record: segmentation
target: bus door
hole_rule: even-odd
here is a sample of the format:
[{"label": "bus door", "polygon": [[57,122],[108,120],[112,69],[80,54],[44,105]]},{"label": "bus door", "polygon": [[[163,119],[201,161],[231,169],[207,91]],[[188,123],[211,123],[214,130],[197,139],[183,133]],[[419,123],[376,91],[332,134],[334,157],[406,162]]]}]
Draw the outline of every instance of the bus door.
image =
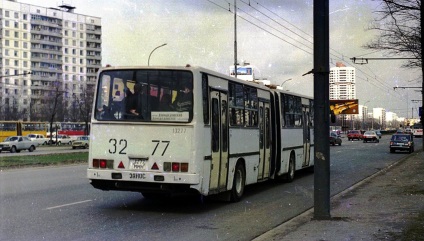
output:
[{"label": "bus door", "polygon": [[303,105],[302,109],[303,127],[303,157],[304,155],[302,167],[306,167],[310,165],[310,148],[311,142],[310,123],[310,107],[306,105]]},{"label": "bus door", "polygon": [[271,142],[271,129],[270,107],[269,103],[259,102],[259,126],[260,138],[259,142],[260,156],[258,170],[258,180],[269,178],[270,174],[270,164],[271,148],[270,150]]},{"label": "bus door", "polygon": [[227,94],[223,92],[212,90],[210,95],[211,97],[211,139],[212,161],[211,166],[210,179],[209,190],[217,190],[221,191],[226,190],[227,183],[228,165],[228,111]]}]

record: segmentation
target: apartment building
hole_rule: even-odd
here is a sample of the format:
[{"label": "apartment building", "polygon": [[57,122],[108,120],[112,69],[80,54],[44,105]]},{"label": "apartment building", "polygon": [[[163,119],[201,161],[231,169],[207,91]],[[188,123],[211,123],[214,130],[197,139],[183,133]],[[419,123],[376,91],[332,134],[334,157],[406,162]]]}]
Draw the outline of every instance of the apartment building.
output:
[{"label": "apartment building", "polygon": [[351,99],[356,99],[355,73],[355,68],[351,67],[347,67],[342,63],[338,62],[335,67],[330,68],[329,81],[329,95],[330,99],[336,100]]},{"label": "apartment building", "polygon": [[64,4],[54,7],[45,7],[21,3],[15,0],[0,0],[0,74],[1,78],[0,85],[0,113],[22,113],[21,120],[30,120],[31,112],[37,113],[37,108],[43,105],[47,98],[52,95],[52,90],[63,95],[62,102],[64,109],[68,108],[86,89],[95,84],[97,70],[101,67],[101,56],[102,36],[101,19],[97,17],[84,15],[75,13],[75,7]]}]

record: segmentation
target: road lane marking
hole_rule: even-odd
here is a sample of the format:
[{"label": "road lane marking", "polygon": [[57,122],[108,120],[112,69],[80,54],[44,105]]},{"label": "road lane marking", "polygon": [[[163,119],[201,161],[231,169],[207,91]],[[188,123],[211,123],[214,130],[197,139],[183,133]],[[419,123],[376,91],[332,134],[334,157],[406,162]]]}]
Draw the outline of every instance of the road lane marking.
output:
[{"label": "road lane marking", "polygon": [[73,203],[65,204],[57,206],[49,207],[44,210],[50,210],[64,207],[69,206],[80,204],[88,202],[90,202],[93,200],[85,200],[83,201],[75,202]]}]

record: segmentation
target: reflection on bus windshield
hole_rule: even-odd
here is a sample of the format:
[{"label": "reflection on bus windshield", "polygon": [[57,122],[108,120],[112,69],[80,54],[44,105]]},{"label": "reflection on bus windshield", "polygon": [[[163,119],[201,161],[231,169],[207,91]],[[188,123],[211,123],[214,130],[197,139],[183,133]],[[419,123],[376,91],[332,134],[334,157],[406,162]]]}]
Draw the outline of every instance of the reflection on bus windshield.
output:
[{"label": "reflection on bus windshield", "polygon": [[188,71],[164,70],[130,70],[115,70],[105,71],[101,74],[96,104],[95,117],[98,120],[113,120],[153,122],[190,122],[192,118],[193,108],[193,78],[192,73]]}]

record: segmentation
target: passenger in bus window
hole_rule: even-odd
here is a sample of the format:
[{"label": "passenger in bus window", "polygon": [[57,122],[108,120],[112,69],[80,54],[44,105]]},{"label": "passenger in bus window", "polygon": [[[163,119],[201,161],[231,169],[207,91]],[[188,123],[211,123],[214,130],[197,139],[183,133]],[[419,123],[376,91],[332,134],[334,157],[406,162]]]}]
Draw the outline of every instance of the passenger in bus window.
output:
[{"label": "passenger in bus window", "polygon": [[190,86],[191,85],[187,82],[185,82],[182,89],[178,94],[176,99],[174,103],[175,109],[178,111],[191,111],[192,107],[192,94]]},{"label": "passenger in bus window", "polygon": [[163,94],[162,98],[160,102],[160,111],[170,111],[174,110],[174,107],[172,105],[172,98],[170,94]]},{"label": "passenger in bus window", "polygon": [[127,105],[126,112],[131,116],[144,119],[142,118],[146,116],[147,116],[147,86],[139,83],[138,83],[134,85],[134,93],[128,97],[127,101]]}]

